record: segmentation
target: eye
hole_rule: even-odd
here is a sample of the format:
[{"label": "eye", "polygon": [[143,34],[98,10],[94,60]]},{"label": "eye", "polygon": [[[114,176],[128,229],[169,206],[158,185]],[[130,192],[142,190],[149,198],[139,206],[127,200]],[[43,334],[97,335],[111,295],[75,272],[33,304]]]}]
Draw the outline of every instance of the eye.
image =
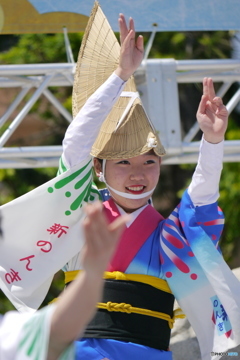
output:
[{"label": "eye", "polygon": [[118,164],[120,164],[127,165],[131,163],[127,160],[122,160],[118,162],[116,163]]},{"label": "eye", "polygon": [[150,159],[152,160],[148,160],[144,163],[147,164],[155,164],[156,162],[157,161]]}]

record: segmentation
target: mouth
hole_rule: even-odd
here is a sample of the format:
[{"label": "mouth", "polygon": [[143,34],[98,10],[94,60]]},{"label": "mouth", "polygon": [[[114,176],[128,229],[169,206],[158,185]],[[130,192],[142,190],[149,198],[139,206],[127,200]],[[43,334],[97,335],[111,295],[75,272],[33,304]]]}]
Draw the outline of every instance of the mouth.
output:
[{"label": "mouth", "polygon": [[145,188],[146,188],[146,186],[140,185],[136,185],[127,187],[126,186],[126,190],[131,193],[134,194],[141,194],[143,193]]}]

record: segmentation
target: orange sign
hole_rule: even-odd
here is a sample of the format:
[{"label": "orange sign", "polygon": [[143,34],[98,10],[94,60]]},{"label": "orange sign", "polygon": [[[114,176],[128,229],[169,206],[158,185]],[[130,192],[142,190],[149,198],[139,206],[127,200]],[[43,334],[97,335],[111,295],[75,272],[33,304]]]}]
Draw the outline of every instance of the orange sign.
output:
[{"label": "orange sign", "polygon": [[32,4],[27,0],[0,0],[0,34],[11,34],[34,33],[58,33],[63,31],[63,27],[67,27],[68,32],[75,32],[84,31],[88,20],[88,16],[71,12],[51,12],[40,14]]}]

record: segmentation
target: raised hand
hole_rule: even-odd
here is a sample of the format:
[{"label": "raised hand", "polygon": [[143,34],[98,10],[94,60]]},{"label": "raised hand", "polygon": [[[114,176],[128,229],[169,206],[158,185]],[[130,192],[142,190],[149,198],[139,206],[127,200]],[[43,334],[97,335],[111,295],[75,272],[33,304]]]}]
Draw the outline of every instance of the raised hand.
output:
[{"label": "raised hand", "polygon": [[128,215],[118,217],[115,221],[110,224],[107,221],[105,215],[102,211],[102,204],[98,201],[93,204],[89,204],[85,206],[86,217],[83,223],[83,227],[86,241],[82,253],[82,264],[85,271],[94,276],[102,276],[102,275],[113,255],[120,236],[124,228],[125,223],[129,219]]},{"label": "raised hand", "polygon": [[120,54],[119,65],[115,72],[119,76],[125,81],[130,77],[139,66],[143,58],[144,52],[143,38],[140,34],[135,40],[135,33],[134,22],[132,18],[129,19],[129,27],[127,26],[125,18],[123,14],[120,14],[118,19],[120,31],[121,50]]},{"label": "raised hand", "polygon": [[116,246],[120,235],[129,216],[121,216],[109,225],[102,211],[102,205],[99,201],[91,205],[89,204],[85,206],[86,217],[83,223],[83,228],[85,236],[85,243],[81,253],[82,259],[83,271],[62,294],[56,304],[56,306],[51,318],[50,340],[47,359],[57,359],[65,348],[73,341],[78,338],[84,330],[96,311],[96,303],[100,301],[103,287],[103,273],[114,252]]},{"label": "raised hand", "polygon": [[221,142],[224,138],[225,133],[227,128],[228,120],[228,112],[222,101],[221,97],[216,97],[212,79],[210,78],[203,78],[203,94],[199,106],[197,113],[197,119],[201,130],[203,131],[205,140],[211,143],[217,143]]}]

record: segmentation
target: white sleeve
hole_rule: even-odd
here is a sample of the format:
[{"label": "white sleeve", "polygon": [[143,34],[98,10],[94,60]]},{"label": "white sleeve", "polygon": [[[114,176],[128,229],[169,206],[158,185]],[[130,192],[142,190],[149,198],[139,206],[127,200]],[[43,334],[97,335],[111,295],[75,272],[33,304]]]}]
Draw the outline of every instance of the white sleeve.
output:
[{"label": "white sleeve", "polygon": [[222,168],[223,159],[224,141],[217,144],[213,144],[209,143],[202,138],[200,146],[200,151],[199,156],[198,163],[196,168],[190,185],[188,191],[190,197],[194,205],[197,206],[207,205],[216,202],[219,196],[219,184]]},{"label": "white sleeve", "polygon": [[15,311],[8,312],[2,319],[0,326],[0,360],[32,360],[36,359],[41,360],[46,360],[48,348],[49,334],[50,321],[53,309],[53,306],[49,306],[40,311],[33,313],[19,313]]},{"label": "white sleeve", "polygon": [[[21,313],[14,311],[9,312],[0,319],[0,360],[46,360],[48,351],[50,327],[50,323],[53,312],[55,308],[55,303],[42,309],[34,313]],[[75,356],[75,347],[73,342],[64,352],[60,357],[59,360],[74,360]]]},{"label": "white sleeve", "polygon": [[24,323],[31,315],[30,313],[25,314],[21,314],[16,311],[11,311],[5,315],[0,318],[0,360],[15,360],[18,349],[18,345],[20,338],[22,327]]},{"label": "white sleeve", "polygon": [[94,142],[99,132],[101,125],[111,110],[114,104],[120,95],[125,84],[125,82],[114,73],[113,73],[104,84],[100,86],[97,90],[87,101],[69,126],[65,135],[63,142],[63,155],[62,155],[64,163],[69,168],[79,163],[88,157]]}]

